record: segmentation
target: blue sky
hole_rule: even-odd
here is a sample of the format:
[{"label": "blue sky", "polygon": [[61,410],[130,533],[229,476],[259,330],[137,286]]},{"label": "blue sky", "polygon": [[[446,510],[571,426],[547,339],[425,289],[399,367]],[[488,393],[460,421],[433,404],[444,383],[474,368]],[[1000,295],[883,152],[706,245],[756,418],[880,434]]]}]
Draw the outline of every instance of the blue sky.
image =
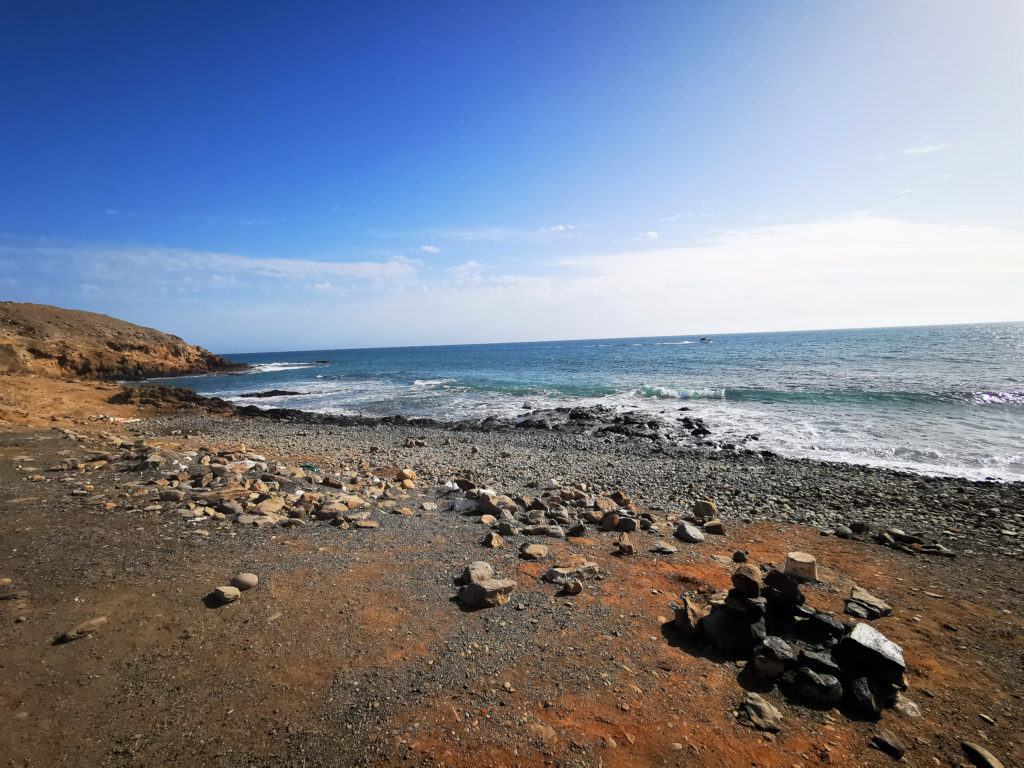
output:
[{"label": "blue sky", "polygon": [[548,2],[490,3],[36,2],[0,5],[0,104],[0,298],[84,308],[167,330],[220,352],[1024,319],[1024,5],[1013,2]]}]

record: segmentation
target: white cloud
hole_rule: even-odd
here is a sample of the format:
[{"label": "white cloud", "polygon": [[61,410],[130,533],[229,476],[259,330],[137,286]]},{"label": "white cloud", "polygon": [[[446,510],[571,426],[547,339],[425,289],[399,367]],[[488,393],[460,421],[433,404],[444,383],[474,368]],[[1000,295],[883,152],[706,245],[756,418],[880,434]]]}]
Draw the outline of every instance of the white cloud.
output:
[{"label": "white cloud", "polygon": [[430,245],[422,245],[420,248],[421,251],[433,254],[436,254],[440,253],[440,248],[436,246]]},{"label": "white cloud", "polygon": [[648,231],[644,232],[641,232],[633,239],[638,242],[647,242],[654,241],[658,239],[658,232],[654,231]]},{"label": "white cloud", "polygon": [[930,154],[944,149],[946,145],[942,143],[923,143],[905,148],[899,152],[900,154],[907,155],[917,155]]}]

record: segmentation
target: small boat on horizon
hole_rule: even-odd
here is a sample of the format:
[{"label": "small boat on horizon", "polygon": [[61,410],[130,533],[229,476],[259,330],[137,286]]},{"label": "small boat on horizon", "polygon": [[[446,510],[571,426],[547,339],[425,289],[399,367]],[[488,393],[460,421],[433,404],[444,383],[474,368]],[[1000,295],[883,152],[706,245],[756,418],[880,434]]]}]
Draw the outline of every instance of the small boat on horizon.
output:
[{"label": "small boat on horizon", "polygon": [[709,337],[701,337],[700,339],[700,343],[706,343],[708,344],[713,343],[713,339]]}]

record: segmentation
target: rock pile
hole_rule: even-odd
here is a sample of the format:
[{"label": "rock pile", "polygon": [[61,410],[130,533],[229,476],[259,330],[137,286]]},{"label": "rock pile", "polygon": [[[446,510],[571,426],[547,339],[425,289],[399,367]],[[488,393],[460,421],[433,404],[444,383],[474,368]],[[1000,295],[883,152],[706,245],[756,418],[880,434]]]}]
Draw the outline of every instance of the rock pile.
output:
[{"label": "rock pile", "polygon": [[[814,706],[832,706],[842,703],[864,716],[878,717],[884,708],[894,706],[907,686],[904,675],[906,668],[901,648],[866,622],[849,625],[834,615],[807,607],[798,580],[775,568],[763,572],[747,562],[738,566],[732,574],[732,587],[724,597],[714,601],[706,615],[688,597],[675,607],[674,626],[685,635],[708,644],[730,658],[746,660],[743,675],[753,675],[769,687],[777,683],[790,699]],[[862,589],[855,587],[847,606],[856,606],[862,619],[885,615],[891,608]],[[754,727],[774,721],[756,699],[742,705],[740,719]]]}]

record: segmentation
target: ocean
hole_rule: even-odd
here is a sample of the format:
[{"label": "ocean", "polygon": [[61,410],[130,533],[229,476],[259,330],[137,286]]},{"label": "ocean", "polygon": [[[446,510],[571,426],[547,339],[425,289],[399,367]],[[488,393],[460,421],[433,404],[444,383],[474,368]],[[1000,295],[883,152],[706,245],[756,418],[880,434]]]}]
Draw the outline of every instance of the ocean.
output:
[{"label": "ocean", "polygon": [[[1008,481],[1024,481],[1024,323],[991,324],[720,335],[705,343],[697,336],[602,339],[497,344],[228,354],[230,359],[255,366],[246,374],[201,376],[163,380],[241,404],[367,416],[401,415],[454,421],[523,414],[526,410],[567,405],[607,405],[673,415],[684,405],[707,423],[717,441],[739,440],[753,433],[760,438],[749,446],[787,456],[887,467],[925,474]],[[273,389],[299,390],[300,396],[245,398],[242,394]]]}]

